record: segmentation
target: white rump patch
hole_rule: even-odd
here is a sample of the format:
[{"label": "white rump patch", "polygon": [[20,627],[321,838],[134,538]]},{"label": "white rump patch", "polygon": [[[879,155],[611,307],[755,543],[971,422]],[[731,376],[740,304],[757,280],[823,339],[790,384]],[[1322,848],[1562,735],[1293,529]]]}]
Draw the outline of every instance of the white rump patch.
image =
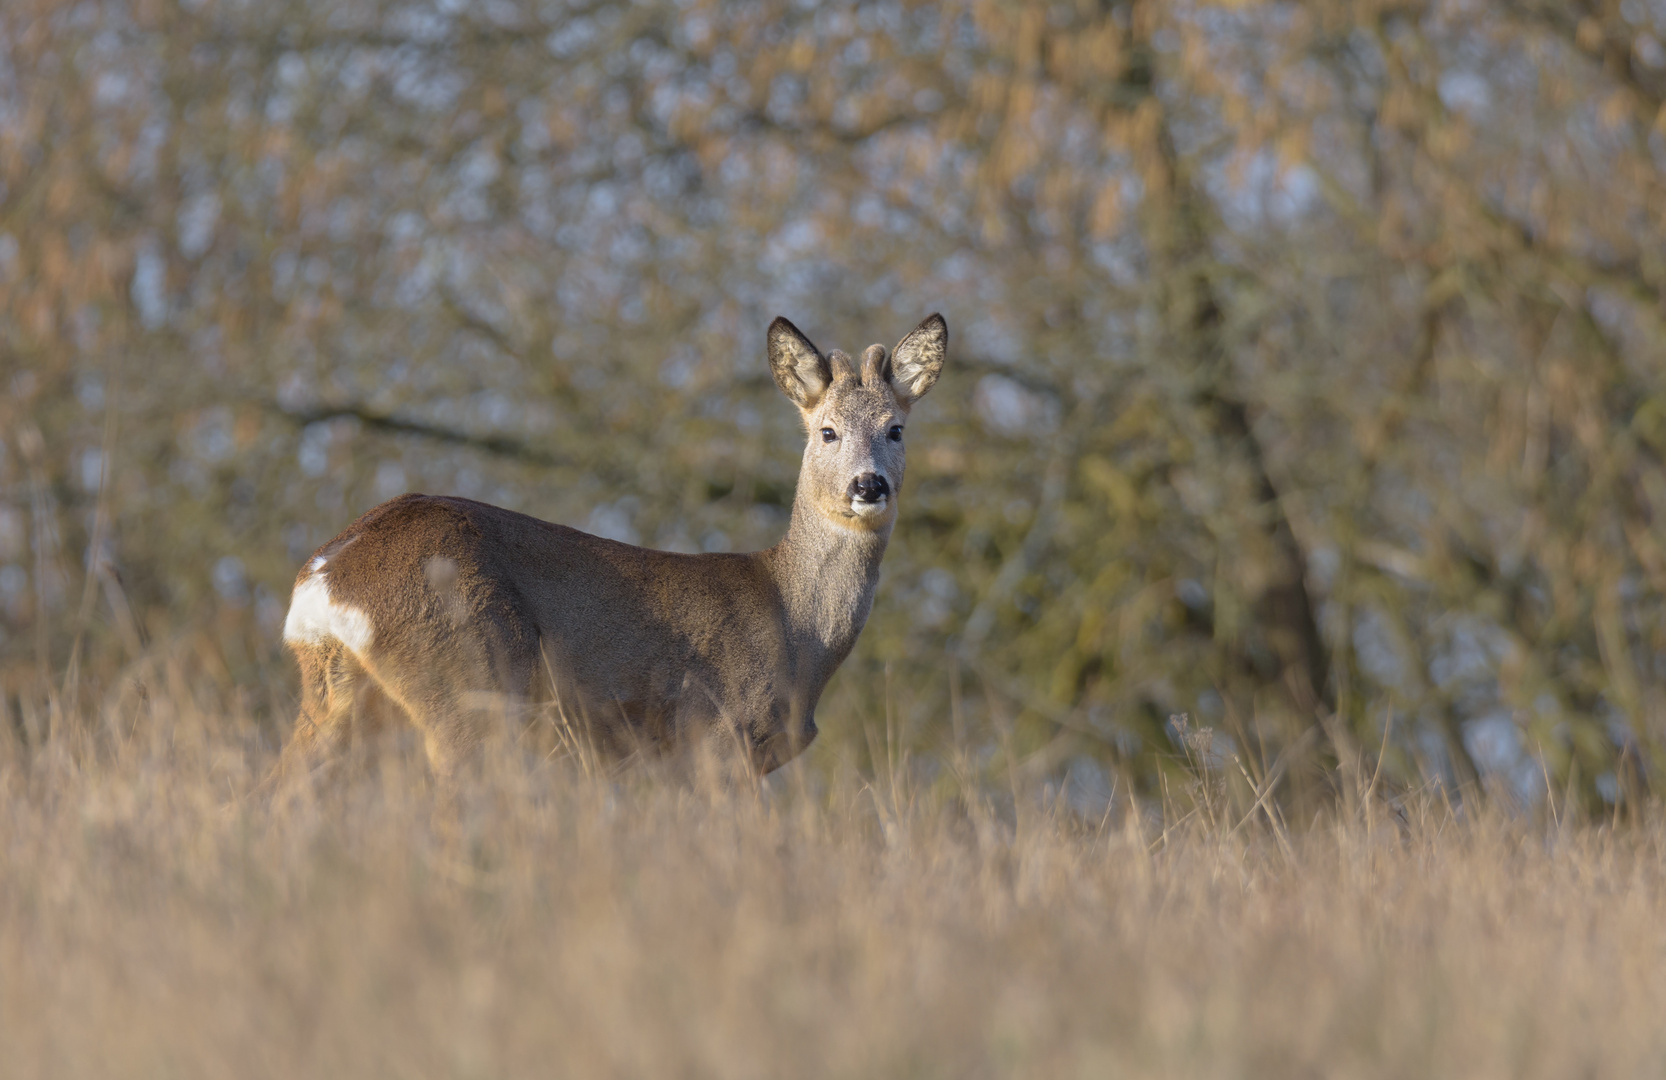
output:
[{"label": "white rump patch", "polygon": [[322,644],[332,639],[339,641],[355,653],[362,653],[373,641],[373,627],[367,614],[361,608],[332,601],[327,585],[327,574],[316,573],[295,587],[282,635],[286,642],[302,644]]}]

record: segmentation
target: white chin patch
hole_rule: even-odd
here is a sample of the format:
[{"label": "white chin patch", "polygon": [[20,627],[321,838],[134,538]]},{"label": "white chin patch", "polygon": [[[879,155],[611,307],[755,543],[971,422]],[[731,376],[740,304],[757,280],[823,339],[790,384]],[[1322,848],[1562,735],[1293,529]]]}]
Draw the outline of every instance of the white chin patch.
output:
[{"label": "white chin patch", "polygon": [[866,502],[856,499],[852,499],[850,504],[853,513],[858,517],[866,518],[880,516],[888,509],[888,497],[882,497],[874,502]]}]

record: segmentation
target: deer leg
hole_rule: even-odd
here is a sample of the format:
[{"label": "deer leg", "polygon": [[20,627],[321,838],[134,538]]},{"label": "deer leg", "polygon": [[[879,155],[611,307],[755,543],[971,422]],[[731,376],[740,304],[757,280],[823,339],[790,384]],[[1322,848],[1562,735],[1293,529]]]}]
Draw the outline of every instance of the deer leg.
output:
[{"label": "deer leg", "polygon": [[[536,656],[503,655],[500,649],[494,662],[426,666],[402,665],[399,672],[371,669],[383,692],[393,699],[420,733],[434,778],[443,789],[453,786],[458,771],[491,733],[521,720],[537,668]],[[467,650],[487,656],[487,649]]]},{"label": "deer leg", "polygon": [[296,653],[302,675],[302,704],[294,728],[272,773],[262,786],[270,792],[281,784],[298,780],[320,766],[332,764],[343,755],[351,741],[362,694],[367,689],[366,674],[344,647],[336,643],[298,648]]},{"label": "deer leg", "polygon": [[765,776],[791,761],[806,749],[819,732],[812,715],[801,723],[778,730],[761,740],[751,743],[750,748],[751,765],[759,777]]}]

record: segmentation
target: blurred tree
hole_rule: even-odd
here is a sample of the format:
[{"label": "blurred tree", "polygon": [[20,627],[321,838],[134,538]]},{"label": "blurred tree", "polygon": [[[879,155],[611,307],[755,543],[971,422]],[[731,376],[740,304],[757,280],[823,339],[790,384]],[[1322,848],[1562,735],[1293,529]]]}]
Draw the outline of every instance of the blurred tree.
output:
[{"label": "blurred tree", "polygon": [[[930,309],[949,316],[954,366],[911,432],[916,457],[879,607],[854,663],[894,677],[846,681],[829,705],[852,717],[900,707],[908,740],[1001,743],[1044,772],[1091,759],[1142,791],[1170,766],[1170,714],[1187,712],[1263,778],[1281,757],[1349,768],[1393,727],[1389,772],[1487,779],[1530,800],[1550,781],[1600,805],[1666,765],[1665,508],[1666,192],[1666,7],[1610,2],[1012,3],[276,3],[18,0],[0,12],[0,447],[0,671],[8,708],[89,674],[98,681],[206,619],[239,678],[271,670],[289,577],[304,554],[369,504],[406,489],[459,492],[656,547],[720,549],[772,543],[791,497],[797,437],[763,370],[761,328],[783,312],[827,346],[891,342]],[[858,732],[830,717],[830,741],[864,753]]]}]

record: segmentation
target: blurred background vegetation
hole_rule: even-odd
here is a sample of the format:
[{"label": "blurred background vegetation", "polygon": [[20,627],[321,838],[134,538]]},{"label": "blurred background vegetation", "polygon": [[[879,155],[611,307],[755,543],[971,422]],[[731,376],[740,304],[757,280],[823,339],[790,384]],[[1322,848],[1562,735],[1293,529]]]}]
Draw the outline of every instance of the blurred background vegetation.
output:
[{"label": "blurred background vegetation", "polygon": [[305,555],[373,503],[407,490],[468,495],[628,541],[677,550],[743,550],[775,542],[791,499],[802,436],[765,372],[763,327],[785,313],[824,348],[892,344],[930,310],[949,318],[950,367],[913,422],[908,486],[872,623],[822,707],[823,754],[1019,762],[1090,809],[1118,790],[1152,793],[1183,760],[1172,715],[1215,730],[1207,755],[1297,798],[1362,765],[1399,784],[1434,778],[1532,804],[1550,787],[1598,808],[1640,796],[1666,760],[1666,4],[1659,0],[1399,0],[867,3],[247,0],[7,0],[0,14],[0,683],[6,720],[24,745],[98,696],[128,692],[148,661],[180,654],[242,692],[276,742],[292,718],[295,676],[277,641],[292,576]]}]

